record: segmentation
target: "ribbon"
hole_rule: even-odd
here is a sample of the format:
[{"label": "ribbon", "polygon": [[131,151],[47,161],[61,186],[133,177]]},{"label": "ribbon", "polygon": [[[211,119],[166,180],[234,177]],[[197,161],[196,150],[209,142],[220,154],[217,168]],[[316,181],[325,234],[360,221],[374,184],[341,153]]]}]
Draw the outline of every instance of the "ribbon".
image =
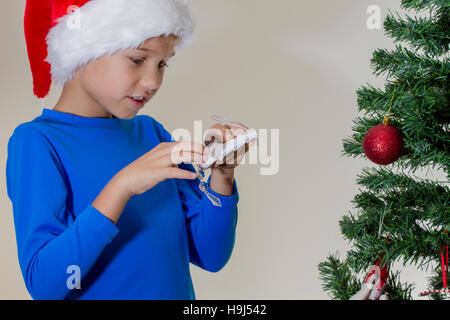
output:
[{"label": "ribbon", "polygon": [[199,185],[199,189],[204,193],[213,205],[218,207],[222,207],[222,205],[220,199],[213,195],[208,191],[208,186],[205,180],[206,180],[204,170],[202,169],[196,164],[197,170],[197,177],[200,181]]},{"label": "ribbon", "polygon": [[[444,259],[444,246],[442,246],[442,248],[437,252],[441,252],[441,263],[443,282],[443,288],[446,289],[447,289],[447,283],[448,265],[448,245],[449,244],[445,245],[446,257],[446,259]],[[449,233],[448,230],[444,229],[445,232]]]},{"label": "ribbon", "polygon": [[[448,260],[449,262],[448,255],[448,243],[444,246],[443,244],[440,250],[438,250],[438,254],[440,251],[441,255],[441,265],[442,271],[443,285],[443,289],[439,290],[431,290],[425,291],[419,294],[420,296],[424,296],[433,293],[440,293],[444,295],[447,295],[450,291],[450,290],[447,290],[447,286],[448,266]],[[449,231],[445,229],[443,229],[448,235]],[[444,255],[444,250],[445,252],[445,258]]]}]

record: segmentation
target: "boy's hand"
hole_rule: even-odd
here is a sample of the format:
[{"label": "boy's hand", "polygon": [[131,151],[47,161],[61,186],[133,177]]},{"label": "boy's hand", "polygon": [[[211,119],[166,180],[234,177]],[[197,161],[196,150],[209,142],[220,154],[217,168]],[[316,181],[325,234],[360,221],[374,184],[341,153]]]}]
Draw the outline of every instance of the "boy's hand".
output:
[{"label": "boy's hand", "polygon": [[[241,128],[229,125],[214,124],[211,128],[206,131],[205,145],[208,146],[215,141],[220,143],[224,143],[228,141],[241,134],[244,134],[248,132],[248,127],[239,122],[232,122],[234,123],[246,128],[246,129]],[[233,152],[228,154],[224,159],[218,160],[211,165],[210,169],[218,169],[221,171],[225,172],[234,170],[235,167],[237,167],[242,159],[249,150],[249,146],[253,146],[255,139],[249,142],[251,143],[247,143],[239,149]]]},{"label": "boy's hand", "polygon": [[206,148],[201,143],[190,141],[184,142],[163,142],[125,167],[117,174],[118,180],[130,197],[139,194],[143,193],[165,179],[171,178],[184,179],[189,179],[194,180],[197,174],[187,170],[181,169],[177,166],[182,162],[203,162],[206,158]]}]

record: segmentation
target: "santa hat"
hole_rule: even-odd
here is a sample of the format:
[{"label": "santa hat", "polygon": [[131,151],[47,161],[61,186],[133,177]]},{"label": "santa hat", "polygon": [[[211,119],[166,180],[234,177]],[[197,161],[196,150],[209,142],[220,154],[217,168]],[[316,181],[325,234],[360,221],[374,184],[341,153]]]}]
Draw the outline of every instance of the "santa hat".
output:
[{"label": "santa hat", "polygon": [[24,29],[28,55],[33,78],[33,92],[39,98],[44,98],[49,92],[52,80],[61,85],[71,80],[76,70],[80,67],[106,54],[111,55],[118,51],[137,47],[149,38],[174,34],[180,38],[175,48],[175,52],[191,43],[195,25],[194,18],[194,12],[188,0],[27,0],[24,17]]}]

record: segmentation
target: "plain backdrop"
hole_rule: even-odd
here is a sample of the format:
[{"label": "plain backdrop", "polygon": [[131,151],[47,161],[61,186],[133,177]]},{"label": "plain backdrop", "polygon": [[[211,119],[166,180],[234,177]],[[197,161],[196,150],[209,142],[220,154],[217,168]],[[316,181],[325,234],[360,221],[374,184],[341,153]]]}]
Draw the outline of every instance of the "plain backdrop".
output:
[{"label": "plain backdrop", "polygon": [[[330,253],[338,251],[343,258],[349,245],[341,236],[338,221],[350,211],[355,212],[350,202],[358,191],[356,177],[363,167],[376,166],[364,158],[341,157],[342,140],[351,134],[352,121],[358,114],[355,90],[368,82],[382,88],[386,79],[373,76],[369,65],[372,52],[378,48],[393,48],[393,41],[380,30],[369,30],[365,24],[370,15],[365,12],[370,5],[379,5],[382,20],[389,10],[399,10],[400,0],[379,0],[375,3],[366,0],[314,1],[286,0],[192,0],[197,14],[197,29],[193,45],[179,52],[169,64],[162,89],[140,113],[153,116],[171,132],[179,128],[194,131],[194,121],[203,121],[203,130],[212,125],[211,115],[218,114],[256,129],[275,130],[279,130],[279,141],[268,141],[279,145],[279,166],[275,175],[262,175],[260,169],[268,165],[259,164],[242,164],[236,170],[236,179],[240,193],[238,226],[234,251],[227,265],[217,273],[210,273],[190,264],[197,299],[330,299],[322,289],[317,266]],[[31,299],[25,287],[18,263],[12,208],[6,190],[5,171],[7,155],[7,143],[15,127],[40,115],[42,110],[39,101],[32,93],[32,81],[23,31],[24,0],[1,1],[0,19],[2,40],[0,86],[2,93],[0,116],[0,210],[0,299]],[[402,270],[401,279],[416,282],[415,299],[418,291],[426,290],[426,272],[399,266]],[[60,87],[52,86],[51,94],[45,99],[45,107],[53,109],[61,91]]]}]

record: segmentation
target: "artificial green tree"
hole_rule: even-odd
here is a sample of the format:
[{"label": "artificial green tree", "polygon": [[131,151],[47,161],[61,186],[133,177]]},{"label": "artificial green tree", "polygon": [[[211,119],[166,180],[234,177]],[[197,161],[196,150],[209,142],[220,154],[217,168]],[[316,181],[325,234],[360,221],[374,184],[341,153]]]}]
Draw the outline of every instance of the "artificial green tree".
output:
[{"label": "artificial green tree", "polygon": [[[372,54],[371,65],[376,76],[386,75],[385,89],[378,89],[368,84],[356,90],[358,110],[365,112],[365,116],[355,118],[352,137],[343,140],[343,155],[352,157],[365,156],[362,145],[365,133],[375,125],[382,123],[389,110],[391,124],[401,131],[404,139],[404,148],[401,156],[396,162],[363,169],[357,180],[357,184],[363,187],[352,201],[358,212],[354,214],[350,212],[339,221],[340,230],[344,238],[350,242],[352,247],[347,253],[345,260],[341,261],[338,254],[331,254],[318,267],[324,290],[334,299],[349,299],[360,289],[364,279],[361,275],[378,260],[389,268],[389,275],[386,285],[386,291],[390,299],[412,299],[413,284],[404,283],[400,280],[401,272],[392,268],[394,262],[403,260],[403,266],[411,265],[429,272],[428,289],[442,290],[446,267],[442,268],[442,253],[450,242],[450,219],[449,169],[450,165],[449,144],[449,124],[450,120],[449,87],[450,0],[401,0],[401,8],[406,11],[404,17],[390,11],[384,21],[385,34],[394,39],[395,46],[393,50],[378,49]],[[414,176],[415,171],[424,167],[443,170],[447,177],[446,181],[435,181]],[[448,294],[435,293],[428,296],[433,299],[449,298]],[[425,13],[424,17],[410,17],[411,12]]]}]

